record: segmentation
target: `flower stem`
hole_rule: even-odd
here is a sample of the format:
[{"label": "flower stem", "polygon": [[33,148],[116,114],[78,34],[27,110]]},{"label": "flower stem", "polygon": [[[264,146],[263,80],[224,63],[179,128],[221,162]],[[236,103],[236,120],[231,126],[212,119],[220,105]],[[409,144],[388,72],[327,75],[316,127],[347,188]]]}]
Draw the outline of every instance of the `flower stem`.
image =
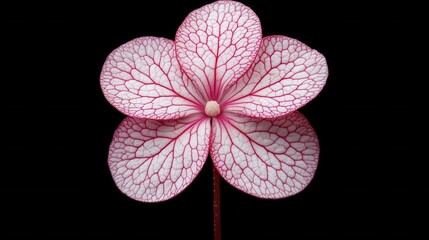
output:
[{"label": "flower stem", "polygon": [[221,223],[220,204],[220,195],[221,197],[220,188],[220,176],[216,169],[214,165],[213,166],[213,202],[214,230],[214,240],[220,240],[221,238]]}]

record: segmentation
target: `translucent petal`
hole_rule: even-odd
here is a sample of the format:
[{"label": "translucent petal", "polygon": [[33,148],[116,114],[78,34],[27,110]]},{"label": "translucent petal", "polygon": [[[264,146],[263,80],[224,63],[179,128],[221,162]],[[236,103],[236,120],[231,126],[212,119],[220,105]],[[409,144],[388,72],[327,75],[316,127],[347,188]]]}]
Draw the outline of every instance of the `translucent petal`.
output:
[{"label": "translucent petal", "polygon": [[274,199],[288,197],[301,191],[309,184],[315,173],[319,157],[319,147],[317,135],[304,116],[296,111],[282,117],[269,119],[251,118],[236,114],[226,114],[222,117],[213,119],[211,143],[211,156],[218,171],[225,180],[237,188],[249,194],[262,198],[270,198]]},{"label": "translucent petal", "polygon": [[258,17],[250,8],[238,2],[232,1],[219,1],[206,5],[190,13],[186,18],[177,31],[175,41],[178,60],[183,70],[201,91],[207,100],[217,100],[223,90],[227,85],[231,84],[241,77],[249,68],[253,62],[259,49],[262,37],[261,25]]},{"label": "translucent petal", "polygon": [[193,85],[181,71],[175,56],[174,46],[174,42],[168,39],[152,37],[141,37],[124,44],[113,51],[107,58],[103,66],[100,78],[100,82],[102,90],[107,100],[120,111],[128,116],[152,119],[175,119],[202,111],[205,103]]},{"label": "translucent petal", "polygon": [[189,185],[200,171],[208,156],[208,147],[210,132],[210,119],[201,115],[192,115],[179,120],[168,120],[164,121],[140,119],[128,117],[120,124],[115,132],[110,147],[108,161],[112,176],[118,188],[129,197],[139,201],[148,202],[155,202],[167,200],[177,195]]},{"label": "translucent petal", "polygon": [[226,91],[220,102],[224,110],[243,114],[247,116],[265,118],[276,117],[284,115],[301,107],[317,96],[324,86],[328,76],[328,69],[326,60],[322,54],[295,39],[283,36],[270,36],[264,38],[262,45],[254,64],[250,70],[240,79]]}]

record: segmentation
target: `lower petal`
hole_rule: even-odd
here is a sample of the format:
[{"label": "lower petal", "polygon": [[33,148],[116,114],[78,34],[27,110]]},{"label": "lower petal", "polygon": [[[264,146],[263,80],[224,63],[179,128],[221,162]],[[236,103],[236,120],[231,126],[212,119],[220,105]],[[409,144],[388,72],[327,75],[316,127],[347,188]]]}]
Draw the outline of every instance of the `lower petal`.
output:
[{"label": "lower petal", "polygon": [[139,201],[148,202],[155,202],[167,200],[177,195],[187,187],[201,170],[208,156],[208,147],[210,132],[210,119],[201,115],[192,115],[183,119],[166,121],[148,120],[127,117],[116,129],[109,151],[108,161],[112,176],[118,188],[129,197]]},{"label": "lower petal", "polygon": [[291,196],[303,190],[310,182],[314,175],[319,160],[319,145],[317,135],[305,117],[296,111],[282,117],[270,119],[263,119],[251,118],[236,114],[228,114],[222,118],[214,118],[213,123],[213,133],[211,139],[211,155],[215,166],[224,179],[237,188],[256,197],[276,199]]}]

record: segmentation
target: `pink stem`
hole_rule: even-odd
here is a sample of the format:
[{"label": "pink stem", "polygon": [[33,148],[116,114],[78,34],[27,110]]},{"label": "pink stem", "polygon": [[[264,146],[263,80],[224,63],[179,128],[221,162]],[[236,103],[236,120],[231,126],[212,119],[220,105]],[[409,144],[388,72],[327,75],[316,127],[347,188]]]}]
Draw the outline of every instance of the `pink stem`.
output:
[{"label": "pink stem", "polygon": [[214,165],[213,166],[213,203],[214,223],[214,240],[220,240],[221,238],[221,223],[220,204],[220,194],[221,196],[220,189],[220,176],[216,169]]}]

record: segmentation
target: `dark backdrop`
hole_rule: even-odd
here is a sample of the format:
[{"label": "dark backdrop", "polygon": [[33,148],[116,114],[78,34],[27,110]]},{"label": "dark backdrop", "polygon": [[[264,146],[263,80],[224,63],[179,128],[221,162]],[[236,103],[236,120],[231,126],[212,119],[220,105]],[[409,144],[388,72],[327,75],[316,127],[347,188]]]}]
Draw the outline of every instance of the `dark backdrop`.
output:
[{"label": "dark backdrop", "polygon": [[[55,4],[21,5],[2,7],[1,25],[0,106],[0,202],[1,236],[23,235],[40,236],[96,236],[139,237],[146,239],[173,237],[180,239],[211,239],[212,233],[211,161],[207,162],[201,173],[187,189],[171,200],[155,204],[141,203],[126,197],[115,186],[107,166],[107,153],[113,132],[124,116],[113,108],[104,98],[99,86],[99,75],[104,60],[113,49],[136,37],[153,35],[173,39],[177,28],[188,13],[211,1],[140,1],[139,5],[120,2],[99,5]],[[318,134],[321,146],[320,162],[314,179],[304,191],[292,197],[275,201],[258,199],[239,191],[222,180],[222,233],[225,239],[296,239],[303,236],[413,236],[427,234],[428,199],[427,170],[427,130],[423,116],[426,106],[422,106],[427,67],[424,63],[426,49],[421,35],[428,27],[420,22],[419,6],[390,3],[386,5],[360,4],[313,5],[307,2],[281,4],[277,1],[241,1],[253,9],[261,19],[264,35],[280,34],[298,39],[324,54],[327,59],[330,73],[326,86],[317,98],[300,110],[309,119]]]}]

